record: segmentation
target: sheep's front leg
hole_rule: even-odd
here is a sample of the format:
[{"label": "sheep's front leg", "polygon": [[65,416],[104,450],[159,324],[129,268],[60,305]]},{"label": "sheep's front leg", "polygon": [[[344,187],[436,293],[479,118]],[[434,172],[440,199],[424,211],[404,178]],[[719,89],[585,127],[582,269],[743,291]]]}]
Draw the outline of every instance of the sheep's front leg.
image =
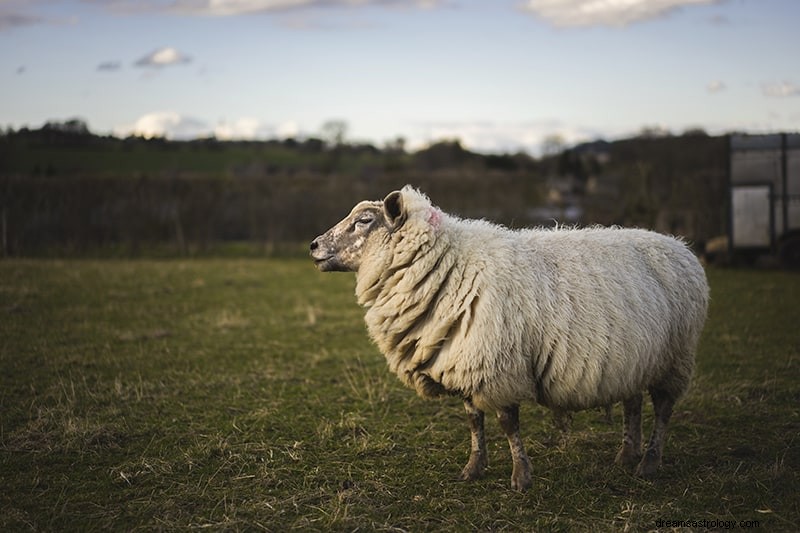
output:
[{"label": "sheep's front leg", "polygon": [[525,451],[524,446],[519,433],[519,405],[515,404],[501,409],[497,413],[500,425],[507,437],[510,449],[512,455],[513,467],[511,479],[511,485],[514,490],[524,491],[531,487],[532,483],[531,476],[531,463]]},{"label": "sheep's front leg", "polygon": [[468,463],[462,471],[460,478],[463,480],[474,480],[480,478],[483,474],[488,463],[484,427],[484,412],[476,408],[470,399],[465,399],[464,404],[467,413],[471,436],[471,451]]}]

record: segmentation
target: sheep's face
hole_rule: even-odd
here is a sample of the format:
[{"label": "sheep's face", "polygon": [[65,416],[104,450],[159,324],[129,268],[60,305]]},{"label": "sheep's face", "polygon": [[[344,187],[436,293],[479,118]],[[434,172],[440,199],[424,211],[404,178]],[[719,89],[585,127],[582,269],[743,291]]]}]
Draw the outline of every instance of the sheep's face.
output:
[{"label": "sheep's face", "polygon": [[358,271],[365,251],[372,247],[386,242],[393,231],[402,224],[405,217],[402,207],[402,196],[396,191],[387,196],[384,201],[362,201],[354,207],[348,216],[325,233],[312,241],[310,247],[312,257],[319,271]]}]

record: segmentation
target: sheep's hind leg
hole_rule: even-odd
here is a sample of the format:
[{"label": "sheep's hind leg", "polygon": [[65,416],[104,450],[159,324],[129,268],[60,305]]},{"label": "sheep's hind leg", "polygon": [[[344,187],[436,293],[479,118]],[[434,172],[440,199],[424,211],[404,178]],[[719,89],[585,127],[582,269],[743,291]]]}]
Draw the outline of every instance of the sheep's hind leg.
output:
[{"label": "sheep's hind leg", "polygon": [[638,394],[623,401],[623,441],[615,460],[616,463],[627,467],[633,467],[639,462],[642,456],[641,451],[641,424],[642,394]]},{"label": "sheep's hind leg", "polygon": [[572,426],[573,418],[572,413],[566,410],[554,408],[553,411],[553,422],[556,428],[560,432],[562,440],[570,430]]},{"label": "sheep's hind leg", "polygon": [[531,487],[532,483],[531,476],[531,463],[525,451],[524,446],[519,433],[519,405],[516,404],[511,406],[503,408],[497,412],[499,422],[508,439],[513,461],[513,467],[511,479],[511,487],[516,490],[524,491]]},{"label": "sheep's hind leg", "polygon": [[567,443],[570,430],[572,426],[573,416],[569,411],[557,408],[552,408],[552,416],[553,424],[556,430],[555,434],[550,437],[549,442],[550,445],[558,446],[562,446]]},{"label": "sheep's hind leg", "polygon": [[465,480],[473,480],[481,478],[488,463],[484,426],[484,412],[476,408],[470,399],[465,399],[464,404],[467,413],[471,436],[471,453],[467,464],[462,471],[460,479]]},{"label": "sheep's hind leg", "polygon": [[663,448],[667,426],[671,417],[675,400],[670,394],[663,390],[654,388],[649,389],[654,408],[655,416],[654,428],[644,455],[636,470],[636,475],[645,478],[650,478],[654,476],[661,463]]}]

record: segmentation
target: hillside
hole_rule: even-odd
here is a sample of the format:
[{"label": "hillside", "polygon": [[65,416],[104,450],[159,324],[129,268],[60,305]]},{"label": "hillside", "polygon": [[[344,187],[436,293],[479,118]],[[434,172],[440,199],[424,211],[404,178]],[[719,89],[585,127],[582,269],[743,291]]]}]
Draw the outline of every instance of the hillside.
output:
[{"label": "hillside", "polygon": [[249,242],[266,249],[282,244],[306,241],[343,216],[358,199],[379,198],[408,182],[423,189],[442,208],[462,216],[487,218],[515,227],[557,222],[635,225],[683,235],[699,243],[725,231],[726,138],[696,133],[674,137],[640,137],[610,142],[598,141],[569,148],[538,159],[525,154],[477,154],[464,149],[458,141],[444,141],[413,153],[405,151],[401,142],[382,148],[364,144],[328,143],[316,138],[224,143],[213,138],[190,141],[95,136],[81,122],[49,123],[39,130],[9,131],[0,136],[0,201],[4,255],[87,253],[110,246],[136,256],[157,245],[179,254],[199,253],[221,242]]}]

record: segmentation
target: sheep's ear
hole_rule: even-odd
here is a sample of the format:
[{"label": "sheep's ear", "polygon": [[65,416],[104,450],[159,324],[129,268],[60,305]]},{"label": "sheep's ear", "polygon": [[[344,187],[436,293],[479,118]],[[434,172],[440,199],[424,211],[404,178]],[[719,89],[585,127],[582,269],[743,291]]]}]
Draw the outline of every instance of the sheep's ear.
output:
[{"label": "sheep's ear", "polygon": [[400,191],[393,191],[385,197],[383,204],[384,213],[387,221],[393,229],[399,228],[405,222],[407,215],[403,201],[402,195]]}]

